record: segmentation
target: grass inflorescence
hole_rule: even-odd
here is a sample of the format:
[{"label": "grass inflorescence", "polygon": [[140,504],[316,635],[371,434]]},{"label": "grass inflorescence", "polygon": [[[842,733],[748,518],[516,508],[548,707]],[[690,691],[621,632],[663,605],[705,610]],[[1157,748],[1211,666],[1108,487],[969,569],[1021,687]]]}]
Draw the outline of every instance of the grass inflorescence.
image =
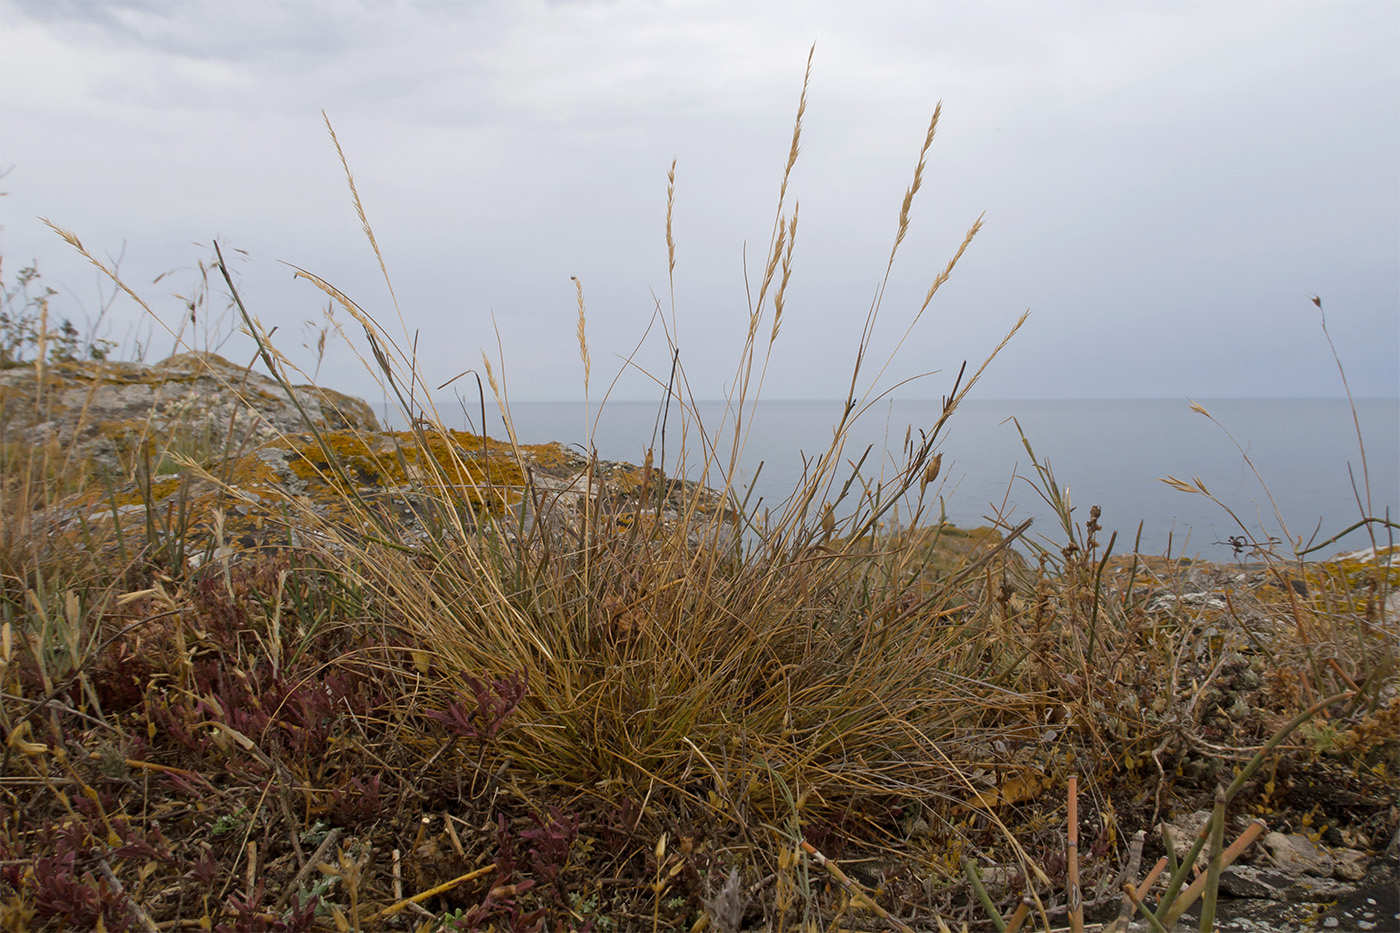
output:
[{"label": "grass inflorescence", "polygon": [[[799,209],[785,207],[807,102],[804,85],[769,243],[723,423],[702,423],[675,343],[674,286],[659,416],[671,438],[627,470],[589,458],[548,481],[511,427],[505,384],[488,358],[483,368],[510,435],[496,442],[444,429],[414,358],[349,297],[311,272],[299,272],[363,326],[375,370],[402,405],[411,428],[385,443],[307,424],[297,468],[339,500],[335,519],[289,499],[267,514],[276,546],[242,552],[223,538],[238,502],[230,466],[248,451],[199,433],[136,447],[118,467],[89,472],[58,444],[0,447],[0,727],[0,927],[246,930],[1011,929],[1148,913],[1166,927],[1199,895],[1212,913],[1220,872],[1257,834],[1249,819],[1378,847],[1396,830],[1393,812],[1356,801],[1395,794],[1400,758],[1396,623],[1385,611],[1397,580],[1381,546],[1371,560],[1315,565],[1260,544],[1249,585],[1222,582],[1225,570],[1099,541],[1098,508],[1082,526],[1027,440],[1042,493],[1061,515],[1060,544],[1030,538],[1025,525],[959,530],[937,515],[942,431],[996,353],[948,386],[941,418],[906,437],[904,463],[873,477],[845,445],[850,426],[887,391],[867,354],[881,316],[882,285],[869,311],[830,448],[813,459],[786,503],[751,512],[736,467],[786,308]],[[31,313],[1,339],[4,367],[38,369],[30,412],[0,399],[0,428],[44,419],[44,367],[75,364],[67,331],[57,359]],[[1165,849],[1156,827],[1177,810],[1214,810],[1190,857],[1148,874],[1137,866]],[[294,370],[241,297],[220,256],[217,266],[265,367],[290,392]],[[935,111],[899,213],[889,267],[905,237],[938,121]],[[403,491],[416,523],[411,537],[372,499],[369,476]],[[112,520],[50,521],[83,493],[111,503]],[[978,233],[978,218],[906,326],[911,329]],[[591,374],[583,286],[577,282],[577,335],[586,388]],[[207,522],[192,514],[198,482],[226,494]],[[675,164],[668,175],[667,266],[674,269]],[[1210,866],[1193,887],[1187,871],[1202,850]],[[352,181],[352,199],[377,257],[379,249]]]}]

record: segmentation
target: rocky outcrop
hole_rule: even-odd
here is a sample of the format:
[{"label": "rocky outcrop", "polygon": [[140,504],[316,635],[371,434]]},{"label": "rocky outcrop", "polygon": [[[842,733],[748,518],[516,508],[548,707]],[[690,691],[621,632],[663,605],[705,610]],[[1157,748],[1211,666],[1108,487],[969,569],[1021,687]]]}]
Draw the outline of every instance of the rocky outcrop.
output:
[{"label": "rocky outcrop", "polygon": [[303,543],[327,535],[353,538],[368,533],[414,546],[433,534],[475,533],[485,520],[507,534],[527,533],[562,542],[577,534],[585,516],[605,516],[614,528],[648,520],[666,529],[685,521],[696,544],[717,515],[732,541],[733,523],[719,495],[693,483],[668,482],[659,469],[588,460],[557,443],[513,446],[487,437],[420,424],[415,431],[382,431],[367,403],[314,385],[293,386],[294,401],[277,381],[212,354],[190,353],[149,366],[132,363],[65,363],[37,371],[33,365],[0,371],[0,441],[11,454],[50,451],[65,482],[78,490],[31,517],[52,531],[113,525],[150,534],[149,516],[178,517],[181,559],[195,565],[205,559]]},{"label": "rocky outcrop", "polygon": [[307,430],[307,420],[318,429],[378,431],[379,425],[369,405],[357,398],[311,385],[294,386],[295,404],[276,380],[211,353],[183,353],[152,365],[128,362],[73,362],[49,365],[40,370],[32,364],[0,370],[0,441],[8,445],[59,448],[70,461],[110,472],[130,467],[136,458],[148,453],[156,458],[190,456],[201,459],[218,452],[252,449],[283,435]]},{"label": "rocky outcrop", "polygon": [[[1223,933],[1297,933],[1301,931],[1400,931],[1400,866],[1393,851],[1373,855],[1345,846],[1329,847],[1307,834],[1268,832],[1244,854],[1242,862],[1227,866],[1221,873],[1215,928]],[[1210,815],[1206,810],[1181,815],[1167,826],[1178,857],[1184,857]],[[1198,928],[1199,904],[1187,911],[1177,929]],[[1150,926],[1140,921],[1128,926],[1131,933],[1146,933]],[[1233,830],[1240,830],[1247,821],[1240,820]]]}]

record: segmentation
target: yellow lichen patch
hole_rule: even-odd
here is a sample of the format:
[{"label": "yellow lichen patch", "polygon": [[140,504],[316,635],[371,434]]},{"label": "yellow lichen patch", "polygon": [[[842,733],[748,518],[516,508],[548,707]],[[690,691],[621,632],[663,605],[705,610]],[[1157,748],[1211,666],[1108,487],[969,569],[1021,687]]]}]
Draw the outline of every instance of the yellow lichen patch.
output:
[{"label": "yellow lichen patch", "polygon": [[513,453],[512,447],[508,442],[500,441],[484,435],[479,435],[468,432],[455,430],[446,431],[453,443],[468,451],[483,453],[493,453],[501,455],[509,455]]},{"label": "yellow lichen patch", "polygon": [[[182,479],[178,474],[154,479],[150,485],[150,501],[157,504],[179,492]],[[146,492],[138,485],[132,485],[117,492],[106,501],[110,502],[114,501],[116,506],[139,505],[146,503]]]},{"label": "yellow lichen patch", "polygon": [[1383,553],[1379,561],[1364,561],[1351,557],[1309,565],[1303,575],[1312,595],[1312,602],[1321,610],[1335,609],[1336,598],[1340,595],[1346,599],[1345,607],[1355,612],[1364,614],[1375,608],[1378,595],[1383,588],[1393,592],[1400,591],[1400,563]]},{"label": "yellow lichen patch", "polygon": [[[314,438],[308,437],[289,438],[276,442],[276,446],[289,448],[295,455],[287,461],[291,471],[303,480],[333,483],[336,479],[331,463],[332,458],[353,480],[358,479],[362,485],[383,483],[387,485],[393,484],[383,479],[385,473],[392,469],[377,456],[363,437],[351,432],[329,432],[320,435],[326,446],[322,448]],[[403,480],[401,472],[397,479]]]},{"label": "yellow lichen patch", "polygon": [[281,486],[277,472],[263,459],[253,453],[234,458],[218,466],[213,475],[234,490],[252,492],[264,498],[283,500],[288,497]]},{"label": "yellow lichen patch", "polygon": [[607,473],[606,480],[610,491],[623,495],[632,495],[641,492],[644,479],[644,472],[641,468],[628,464],[619,464]]},{"label": "yellow lichen patch", "polygon": [[531,454],[538,465],[545,469],[555,469],[567,466],[570,458],[569,452],[558,442],[551,442],[546,444],[532,445],[527,445],[527,449]]},{"label": "yellow lichen patch", "polygon": [[309,482],[322,483],[345,495],[347,482],[356,489],[414,486],[449,494],[475,504],[490,503],[492,507],[519,500],[526,477],[506,445],[462,432],[443,434],[396,432],[368,435],[351,431],[323,432],[320,442],[305,434],[278,444],[292,451],[287,467],[299,478]]},{"label": "yellow lichen patch", "polygon": [[[519,444],[519,457],[529,464],[548,470],[567,466],[572,458],[570,453],[559,441],[539,444]],[[455,445],[466,451],[491,454],[512,459],[516,457],[516,449],[508,442],[464,431],[450,430],[446,433]]]}]

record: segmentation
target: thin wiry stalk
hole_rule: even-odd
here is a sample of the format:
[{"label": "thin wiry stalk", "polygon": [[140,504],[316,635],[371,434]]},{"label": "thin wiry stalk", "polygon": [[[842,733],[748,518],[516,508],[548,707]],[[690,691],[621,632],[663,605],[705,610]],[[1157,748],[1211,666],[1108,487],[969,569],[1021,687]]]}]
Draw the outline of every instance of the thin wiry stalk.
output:
[{"label": "thin wiry stalk", "polygon": [[[1364,436],[1360,426],[1355,403],[1343,365],[1327,327],[1325,314],[1320,296],[1312,296],[1311,300],[1318,309],[1321,328],[1335,362],[1347,396],[1354,426],[1356,431],[1361,459],[1363,476],[1363,487],[1365,491],[1364,514],[1369,517],[1374,514],[1372,506],[1371,489],[1369,479],[1369,472],[1365,450]],[[1372,547],[1377,546],[1372,533]]]},{"label": "thin wiry stalk", "polygon": [[346,158],[337,136],[327,114],[322,110],[322,116],[342,165],[355,209],[363,230],[375,255],[401,324],[407,331],[387,267],[372,228],[365,211]]}]

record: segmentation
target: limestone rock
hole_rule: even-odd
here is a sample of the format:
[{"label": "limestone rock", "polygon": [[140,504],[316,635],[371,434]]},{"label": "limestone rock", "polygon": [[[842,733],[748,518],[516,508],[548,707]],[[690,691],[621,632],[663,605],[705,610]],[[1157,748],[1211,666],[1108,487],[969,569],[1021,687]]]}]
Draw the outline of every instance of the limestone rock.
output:
[{"label": "limestone rock", "polygon": [[1333,860],[1326,850],[1302,835],[1270,832],[1263,838],[1263,844],[1269,854],[1274,865],[1283,871],[1292,874],[1306,874],[1322,878],[1332,877],[1333,871]]},{"label": "limestone rock", "polygon": [[513,446],[485,437],[423,425],[416,431],[382,432],[369,406],[361,400],[312,385],[293,386],[293,399],[277,381],[212,354],[189,353],[152,365],[100,361],[0,370],[0,438],[6,453],[54,452],[67,496],[26,518],[49,530],[118,527],[150,545],[147,512],[180,516],[178,550],[192,567],[206,560],[338,536],[350,541],[367,533],[414,547],[432,534],[473,535],[488,517],[496,531],[511,537],[524,531],[568,547],[585,518],[605,516],[619,528],[640,520],[667,529],[684,522],[694,545],[709,527],[732,541],[736,529],[719,494],[692,483],[668,482],[662,472],[623,463],[589,462],[558,443]]},{"label": "limestone rock", "polygon": [[295,398],[305,412],[305,418],[279,383],[255,369],[238,366],[213,353],[183,353],[152,365],[128,362],[89,361],[49,365],[40,370],[32,364],[0,370],[0,442],[14,446],[52,446],[76,462],[106,472],[122,472],[144,453],[153,457],[158,465],[166,457],[206,458],[221,455],[226,448],[252,450],[280,435],[307,431],[307,419],[316,429],[378,431],[379,425],[370,407],[360,399],[311,385],[293,386]]},{"label": "limestone rock", "polygon": [[1221,889],[1236,897],[1295,902],[1330,900],[1350,890],[1347,885],[1309,874],[1247,865],[1231,865],[1221,872]]},{"label": "limestone rock", "polygon": [[1344,848],[1332,850],[1333,864],[1333,877],[1340,880],[1349,881],[1358,881],[1365,877],[1371,860],[1363,853],[1355,849]]}]

